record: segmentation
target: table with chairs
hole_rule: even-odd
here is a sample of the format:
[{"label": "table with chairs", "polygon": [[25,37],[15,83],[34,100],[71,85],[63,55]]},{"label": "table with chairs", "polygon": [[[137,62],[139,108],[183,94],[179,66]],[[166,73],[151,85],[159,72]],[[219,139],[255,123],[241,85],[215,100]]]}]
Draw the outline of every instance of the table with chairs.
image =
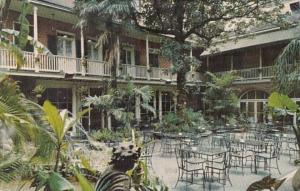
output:
[{"label": "table with chairs", "polygon": [[244,176],[245,174],[245,170],[249,169],[250,173],[267,172],[268,174],[275,173],[281,174],[278,162],[280,159],[280,155],[284,152],[289,155],[291,159],[297,159],[300,151],[296,141],[295,137],[275,130],[271,133],[263,130],[257,124],[255,130],[246,132],[238,132],[222,131],[208,134],[208,136],[201,136],[201,134],[196,133],[192,134],[176,133],[173,134],[169,133],[162,134],[161,145],[161,150],[162,156],[166,155],[173,156],[173,158],[175,153],[178,169],[178,178],[176,183],[176,187],[180,181],[192,184],[198,184],[199,179],[201,179],[200,183],[205,187],[205,183],[217,182],[224,186],[229,182],[231,185],[230,175],[234,169],[237,171],[241,171]]}]

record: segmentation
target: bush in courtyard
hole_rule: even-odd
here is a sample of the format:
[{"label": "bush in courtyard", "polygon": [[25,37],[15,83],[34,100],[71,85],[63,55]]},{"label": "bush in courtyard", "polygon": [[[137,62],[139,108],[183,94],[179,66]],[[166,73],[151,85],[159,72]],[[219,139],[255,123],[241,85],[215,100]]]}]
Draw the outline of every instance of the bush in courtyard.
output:
[{"label": "bush in courtyard", "polygon": [[164,132],[177,132],[175,133],[181,132],[185,132],[189,133],[196,132],[200,129],[205,128],[206,130],[209,126],[207,122],[204,118],[201,112],[195,112],[190,108],[186,109],[185,109],[180,118],[175,114],[177,113],[170,112],[168,113],[163,117],[161,125],[159,126],[159,130],[163,131]]}]

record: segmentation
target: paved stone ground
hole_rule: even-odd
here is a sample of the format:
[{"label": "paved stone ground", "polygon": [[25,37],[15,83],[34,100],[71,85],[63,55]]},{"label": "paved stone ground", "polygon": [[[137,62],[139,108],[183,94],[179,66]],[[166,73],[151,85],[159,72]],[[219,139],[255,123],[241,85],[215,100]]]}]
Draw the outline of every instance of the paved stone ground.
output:
[{"label": "paved stone ground", "polygon": [[[262,168],[258,169],[258,174],[251,173],[251,168],[244,169],[244,174],[243,176],[241,168],[232,168],[230,171],[230,178],[232,182],[232,187],[228,182],[224,187],[218,183],[206,183],[205,189],[203,187],[202,182],[202,176],[196,177],[195,184],[191,185],[184,182],[179,182],[176,188],[175,187],[178,175],[177,163],[176,162],[175,153],[171,156],[165,156],[159,151],[160,145],[160,140],[156,144],[155,149],[154,156],[152,160],[153,166],[153,170],[155,173],[155,175],[162,179],[165,184],[172,190],[193,190],[197,191],[201,190],[216,190],[239,191],[245,191],[251,183],[259,180],[268,175],[268,170],[266,173]],[[276,169],[272,169],[271,173],[273,177],[282,177],[289,173],[296,170],[298,167],[294,166],[292,162],[289,158],[287,151],[285,150],[281,156],[279,162],[279,167],[281,172],[281,176]],[[285,148],[285,145],[282,146]]]}]

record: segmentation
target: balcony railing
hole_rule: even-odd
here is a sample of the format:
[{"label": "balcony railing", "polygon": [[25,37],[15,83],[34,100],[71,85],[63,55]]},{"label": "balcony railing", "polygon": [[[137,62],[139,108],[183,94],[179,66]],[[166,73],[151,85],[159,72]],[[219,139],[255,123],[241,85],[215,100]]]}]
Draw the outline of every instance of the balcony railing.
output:
[{"label": "balcony railing", "polygon": [[[269,67],[253,68],[237,70],[234,70],[239,78],[237,79],[238,81],[253,80],[257,80],[268,79],[274,77],[274,71],[273,66],[267,66]],[[231,71],[225,71],[223,72],[219,72],[213,73],[217,75],[222,75],[227,73]]]},{"label": "balcony railing", "polygon": [[[25,63],[20,70],[22,71],[37,72],[60,73],[76,74],[80,75],[84,73],[86,75],[96,76],[111,77],[111,69],[110,64],[105,62],[99,61],[88,60],[86,68],[82,67],[80,58],[74,58],[56,55],[39,54],[36,59],[33,52],[24,52],[23,54],[25,61]],[[157,80],[172,81],[176,81],[176,74],[172,74],[169,69],[163,68],[156,68],[152,67],[148,70],[146,66],[128,65],[121,64],[119,70],[120,71],[119,75],[124,76],[122,77],[129,76],[138,80]],[[17,61],[11,52],[5,49],[0,49],[0,69],[4,69],[13,70],[17,68]]]}]

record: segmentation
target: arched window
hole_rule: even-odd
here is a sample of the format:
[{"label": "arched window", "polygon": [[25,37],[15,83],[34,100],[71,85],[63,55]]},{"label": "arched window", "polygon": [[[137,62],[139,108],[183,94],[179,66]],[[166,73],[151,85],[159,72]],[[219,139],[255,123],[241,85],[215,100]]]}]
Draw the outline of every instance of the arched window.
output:
[{"label": "arched window", "polygon": [[253,91],[248,91],[241,96],[241,100],[250,99],[268,99],[268,94],[266,92],[257,90],[251,90]]}]

